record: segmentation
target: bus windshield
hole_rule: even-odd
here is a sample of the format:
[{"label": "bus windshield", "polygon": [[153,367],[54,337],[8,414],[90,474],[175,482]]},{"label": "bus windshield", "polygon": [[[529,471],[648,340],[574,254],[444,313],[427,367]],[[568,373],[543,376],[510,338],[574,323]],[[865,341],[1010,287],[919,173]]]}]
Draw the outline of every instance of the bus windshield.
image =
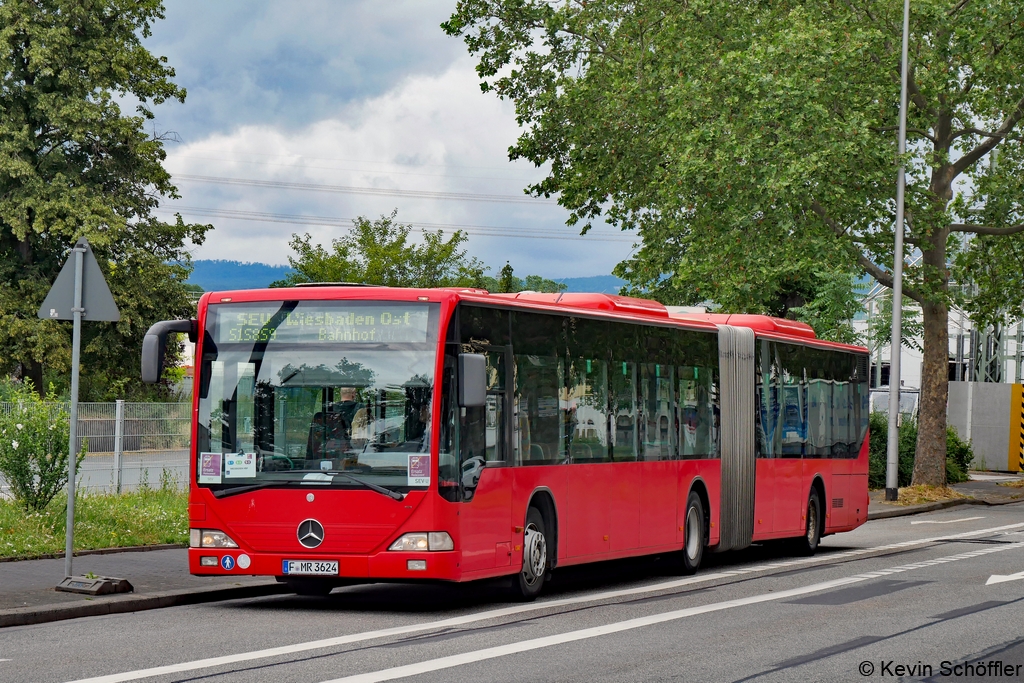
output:
[{"label": "bus windshield", "polygon": [[280,301],[270,302],[215,304],[208,307],[200,367],[196,477],[198,485],[221,489],[252,485],[295,484],[357,486],[362,481],[397,490],[430,486],[431,399],[433,391],[439,311],[438,304],[370,301]]}]

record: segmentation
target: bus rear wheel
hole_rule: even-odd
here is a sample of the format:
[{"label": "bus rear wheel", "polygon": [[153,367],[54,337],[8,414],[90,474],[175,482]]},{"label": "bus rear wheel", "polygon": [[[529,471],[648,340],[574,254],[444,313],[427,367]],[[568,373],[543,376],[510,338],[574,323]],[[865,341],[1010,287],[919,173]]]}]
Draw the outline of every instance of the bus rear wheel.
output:
[{"label": "bus rear wheel", "polygon": [[684,530],[684,545],[679,558],[679,572],[686,575],[692,575],[698,570],[702,560],[704,550],[707,540],[705,536],[705,515],[700,497],[695,491],[691,491],[688,496],[686,510]]},{"label": "bus rear wheel", "polygon": [[812,488],[807,502],[805,534],[794,540],[795,549],[799,555],[811,556],[815,553],[819,544],[821,535],[821,506],[817,489]]},{"label": "bus rear wheel", "polygon": [[540,594],[548,572],[548,548],[545,521],[538,508],[530,507],[527,514],[523,542],[523,564],[522,569],[513,580],[512,590],[514,598],[523,601],[532,601]]}]

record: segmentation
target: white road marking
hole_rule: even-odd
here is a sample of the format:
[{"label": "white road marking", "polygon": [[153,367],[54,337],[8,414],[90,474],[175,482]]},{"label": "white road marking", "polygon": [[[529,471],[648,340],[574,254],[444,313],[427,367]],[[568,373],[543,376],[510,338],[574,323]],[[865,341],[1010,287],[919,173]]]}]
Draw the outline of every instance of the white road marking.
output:
[{"label": "white road marking", "polygon": [[976,517],[971,517],[946,520],[928,520],[912,521],[910,525],[929,524],[945,524],[968,521],[982,519],[986,518],[983,516],[974,516]]},{"label": "white road marking", "polygon": [[1009,575],[991,575],[985,585],[990,585],[1005,582],[1024,579],[1024,571]]},{"label": "white road marking", "polygon": [[[672,611],[534,639],[439,658],[402,666],[330,680],[323,683],[376,683],[431,672],[504,656],[602,636],[652,625],[748,605],[780,600],[805,594],[824,591],[882,576],[920,568],[923,562],[912,565],[905,565],[878,572],[871,572],[783,591],[774,592]],[[1024,547],[1024,543],[1002,545],[938,559],[931,563],[953,562],[1011,549]]]},{"label": "white road marking", "polygon": [[903,549],[933,543],[1024,528],[1024,522],[996,527],[848,551],[830,555],[781,561],[696,576],[628,589],[622,589],[495,609],[451,618],[345,635],[336,637],[149,668],[76,680],[70,683],[119,683],[163,675],[179,673],[327,648],[386,637],[461,626],[472,623],[551,608],[599,601],[654,592],[772,569],[799,566],[809,566],[831,563],[836,560],[878,552]]}]

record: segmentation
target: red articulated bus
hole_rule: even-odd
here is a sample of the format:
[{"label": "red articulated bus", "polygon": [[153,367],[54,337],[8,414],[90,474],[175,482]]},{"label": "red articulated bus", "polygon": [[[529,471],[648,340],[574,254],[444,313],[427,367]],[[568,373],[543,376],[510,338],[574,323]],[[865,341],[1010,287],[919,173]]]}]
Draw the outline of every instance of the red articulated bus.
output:
[{"label": "red articulated bus", "polygon": [[158,380],[167,333],[187,332],[197,341],[190,488],[190,571],[198,575],[273,575],[301,594],[325,594],[337,586],[355,582],[424,580],[467,581],[508,575],[519,598],[533,599],[554,567],[642,555],[671,553],[681,572],[696,572],[705,551],[739,549],[763,540],[790,538],[798,551],[812,554],[822,536],[855,528],[866,520],[868,505],[868,355],[864,348],[819,341],[805,324],[755,315],[675,315],[654,301],[598,294],[493,294],[473,289],[410,289],[333,284],[204,294],[195,320],[156,323],[143,346],[143,380]]}]

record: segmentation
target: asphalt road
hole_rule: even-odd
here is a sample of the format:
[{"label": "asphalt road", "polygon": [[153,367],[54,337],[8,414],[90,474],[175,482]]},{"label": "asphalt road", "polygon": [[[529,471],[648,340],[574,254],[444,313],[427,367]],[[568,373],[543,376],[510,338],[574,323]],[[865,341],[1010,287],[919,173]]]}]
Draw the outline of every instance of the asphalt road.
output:
[{"label": "asphalt road", "polygon": [[[873,521],[854,532],[827,538],[817,557],[793,558],[774,546],[711,557],[696,577],[673,577],[655,560],[610,563],[558,572],[540,601],[525,605],[501,601],[497,586],[443,586],[375,585],[339,589],[328,599],[279,596],[82,619],[0,630],[0,681],[262,681],[315,683],[338,680],[488,681],[723,681],[1024,680],[1024,504],[999,507],[962,507],[932,514]],[[984,676],[943,676],[943,661],[952,667],[982,663]],[[991,576],[1019,573],[1023,578],[986,585]]]}]

